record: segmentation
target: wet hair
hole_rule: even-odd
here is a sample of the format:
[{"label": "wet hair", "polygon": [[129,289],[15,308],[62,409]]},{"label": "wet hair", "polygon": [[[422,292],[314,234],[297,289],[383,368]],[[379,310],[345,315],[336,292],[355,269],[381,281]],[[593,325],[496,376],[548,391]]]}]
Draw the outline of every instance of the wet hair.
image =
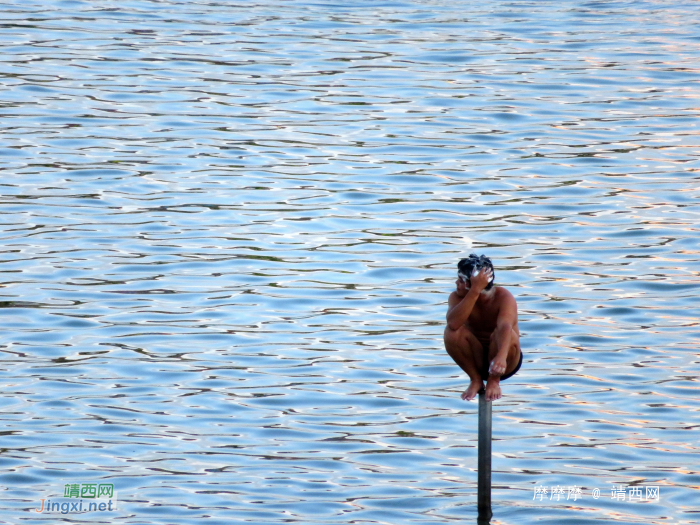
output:
[{"label": "wet hair", "polygon": [[485,289],[486,290],[490,290],[493,286],[495,279],[495,271],[491,260],[484,255],[478,256],[475,254],[471,254],[466,258],[461,259],[458,264],[458,275],[463,279],[470,280],[474,270],[480,270],[484,268],[489,268],[492,273],[491,279]]}]

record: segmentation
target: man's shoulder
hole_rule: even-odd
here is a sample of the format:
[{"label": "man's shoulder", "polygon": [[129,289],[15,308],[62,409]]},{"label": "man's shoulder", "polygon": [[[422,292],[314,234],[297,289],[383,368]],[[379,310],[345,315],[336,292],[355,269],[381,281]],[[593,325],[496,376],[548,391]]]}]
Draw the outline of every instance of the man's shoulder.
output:
[{"label": "man's shoulder", "polygon": [[460,302],[463,298],[463,297],[459,295],[456,291],[452,291],[449,296],[448,301],[449,304],[456,303]]},{"label": "man's shoulder", "polygon": [[502,286],[496,286],[494,289],[495,294],[494,294],[496,301],[501,302],[511,301],[515,302],[515,298],[513,294],[509,290]]}]

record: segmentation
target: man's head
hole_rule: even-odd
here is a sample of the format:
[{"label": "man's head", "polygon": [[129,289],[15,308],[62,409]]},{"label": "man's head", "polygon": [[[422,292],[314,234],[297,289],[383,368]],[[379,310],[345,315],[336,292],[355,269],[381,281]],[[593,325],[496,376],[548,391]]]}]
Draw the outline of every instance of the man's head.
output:
[{"label": "man's head", "polygon": [[492,262],[489,258],[484,255],[478,256],[475,254],[471,254],[466,258],[461,259],[458,264],[458,275],[463,282],[468,285],[471,278],[477,272],[483,269],[490,269],[492,273],[491,278],[484,290],[490,290],[493,286],[495,278],[495,273]]}]

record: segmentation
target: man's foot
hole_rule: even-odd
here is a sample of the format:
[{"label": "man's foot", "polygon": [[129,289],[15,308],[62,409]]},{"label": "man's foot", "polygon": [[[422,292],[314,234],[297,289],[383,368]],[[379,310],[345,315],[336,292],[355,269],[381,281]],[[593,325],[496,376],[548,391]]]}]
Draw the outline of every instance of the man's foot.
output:
[{"label": "man's foot", "polygon": [[500,386],[500,377],[490,376],[487,382],[485,392],[486,400],[491,401],[499,399],[502,397],[502,394]]},{"label": "man's foot", "polygon": [[483,381],[479,380],[480,381],[472,381],[467,389],[462,393],[461,398],[463,400],[472,401],[478,393],[483,387]]}]

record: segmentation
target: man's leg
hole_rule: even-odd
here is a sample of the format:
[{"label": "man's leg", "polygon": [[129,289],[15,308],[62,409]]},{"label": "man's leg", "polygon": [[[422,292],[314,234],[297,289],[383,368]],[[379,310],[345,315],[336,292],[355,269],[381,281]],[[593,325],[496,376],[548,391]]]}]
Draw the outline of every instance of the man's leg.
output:
[{"label": "man's leg", "polygon": [[[506,370],[503,375],[510,374],[518,365],[520,358],[520,351],[519,334],[515,330],[511,330],[511,342],[507,358]],[[500,386],[500,375],[489,375],[486,386],[485,392],[487,401],[491,401],[502,398],[502,394]],[[489,357],[489,364],[496,357],[500,345],[499,344],[497,332],[493,332],[490,340]]]},{"label": "man's leg", "polygon": [[471,401],[483,387],[483,381],[479,372],[482,361],[481,355],[483,351],[482,345],[470,331],[463,325],[458,330],[453,330],[448,327],[445,328],[444,337],[444,343],[447,352],[463,371],[468,375],[471,381],[469,386],[463,393],[461,397],[465,400]]}]

